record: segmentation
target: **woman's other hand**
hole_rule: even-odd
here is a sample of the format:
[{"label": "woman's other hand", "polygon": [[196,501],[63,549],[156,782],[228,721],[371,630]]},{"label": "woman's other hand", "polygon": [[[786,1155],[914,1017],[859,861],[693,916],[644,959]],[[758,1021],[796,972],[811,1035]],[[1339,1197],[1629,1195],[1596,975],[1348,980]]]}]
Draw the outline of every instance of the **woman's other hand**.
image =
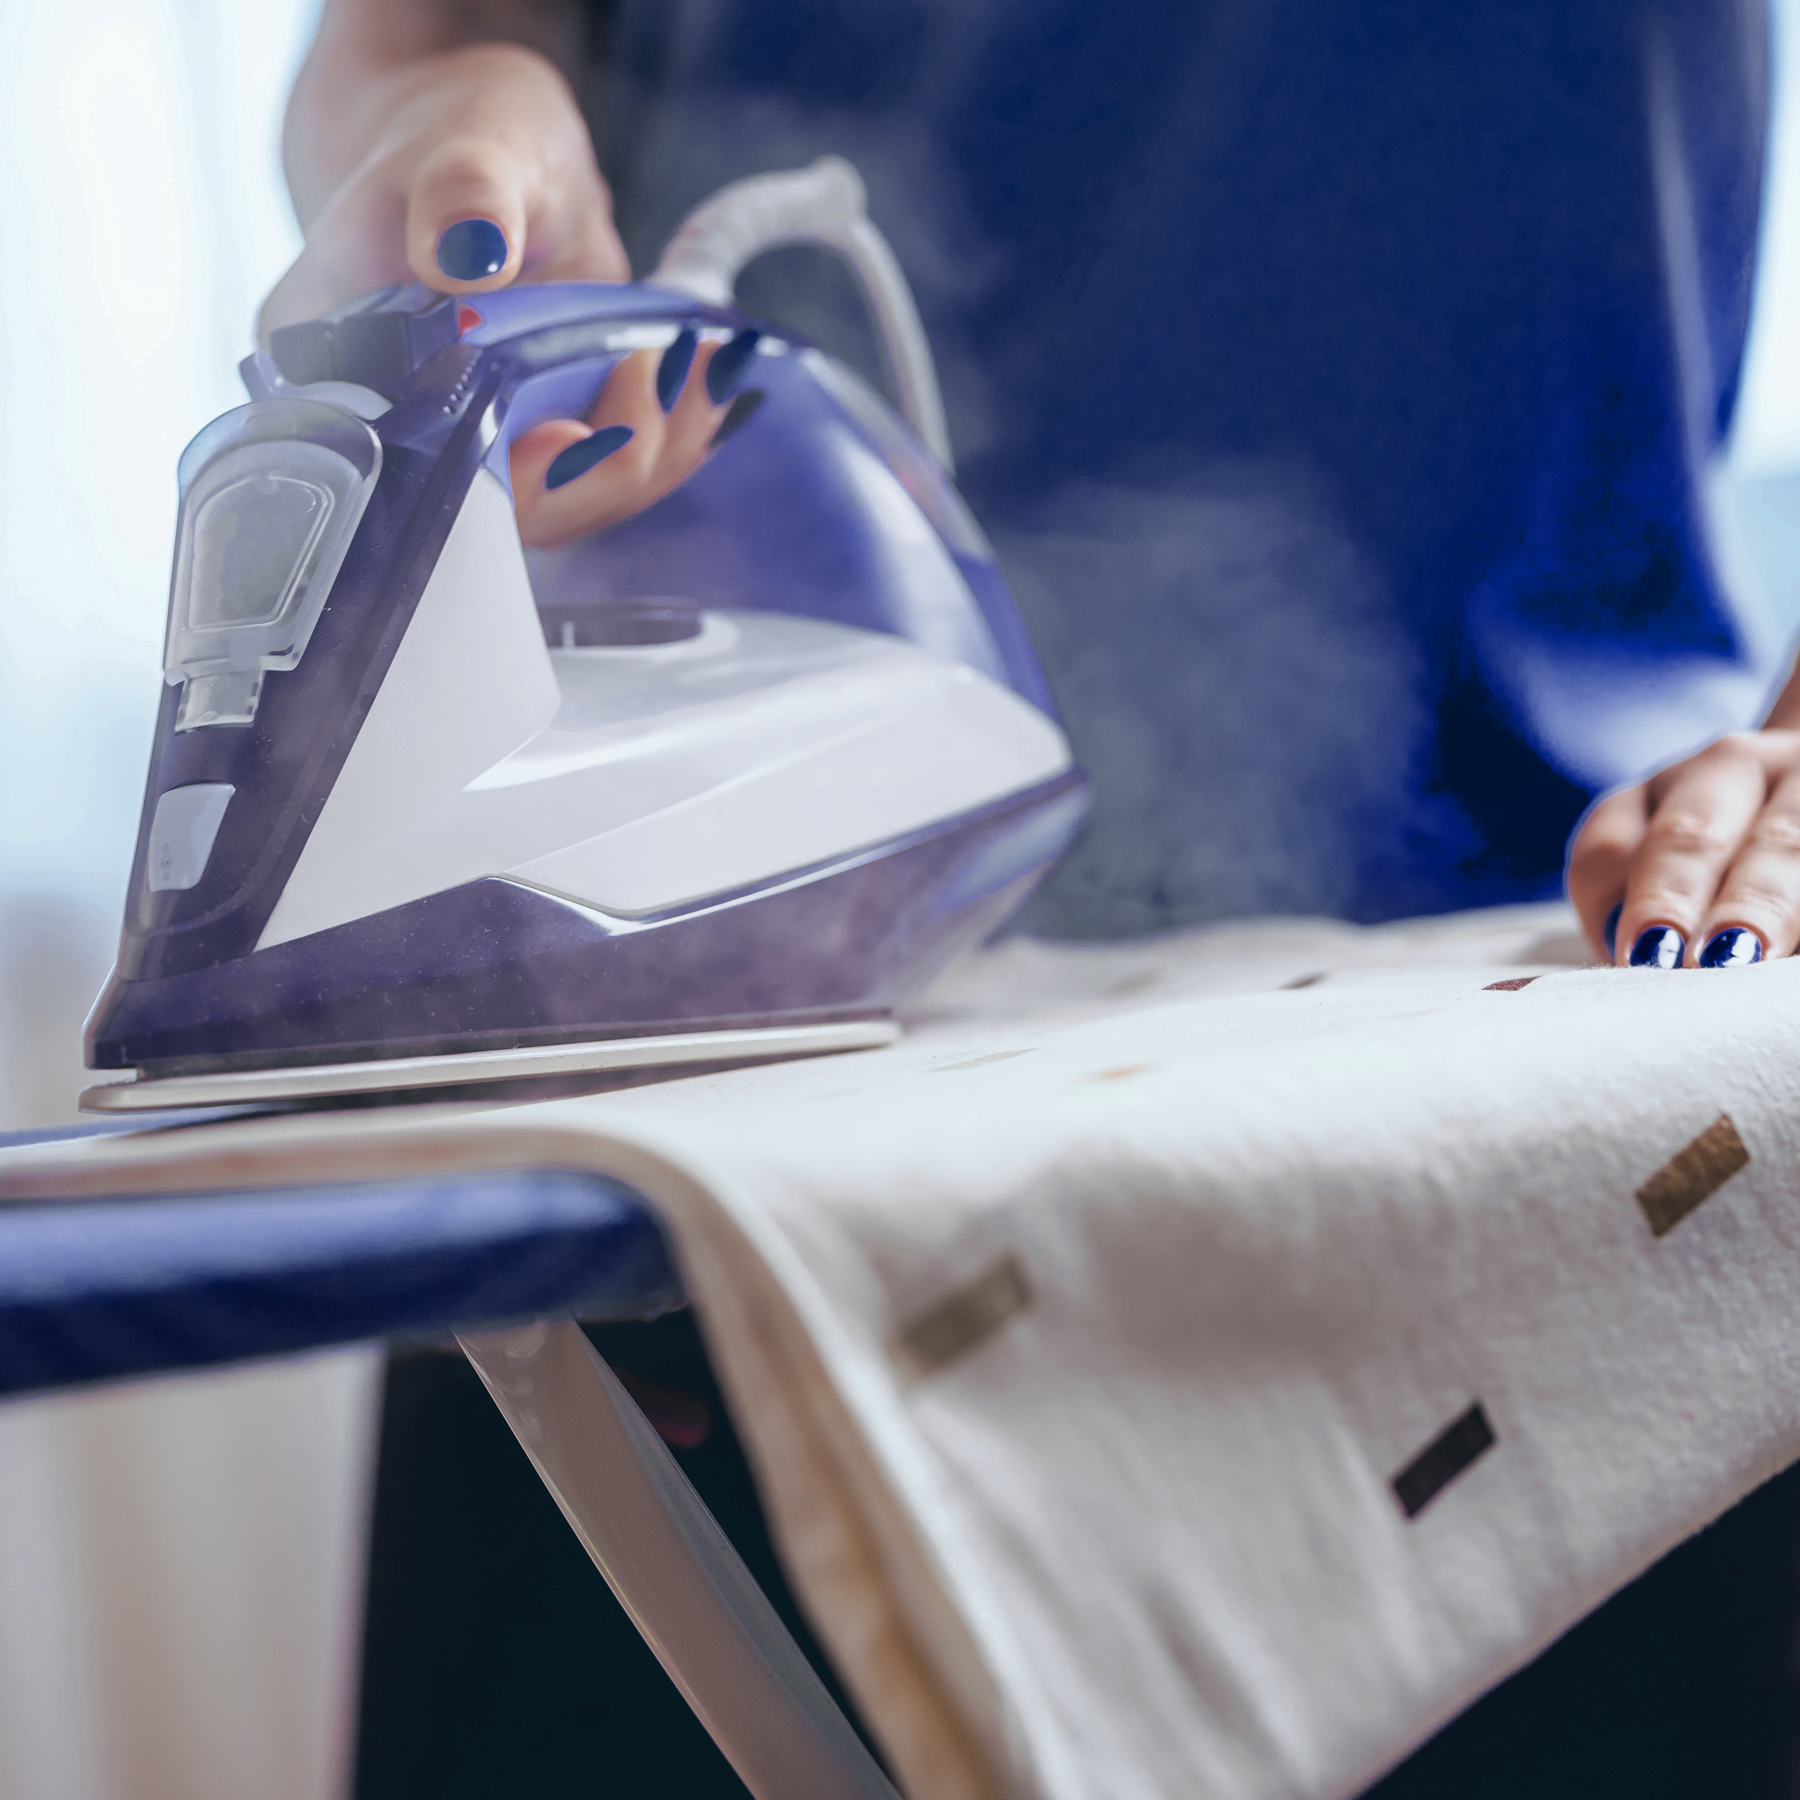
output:
[{"label": "woman's other hand", "polygon": [[1800,697],[1791,683],[1765,729],[1728,736],[1638,786],[1610,794],[1592,807],[1573,840],[1568,870],[1569,892],[1590,943],[1609,961],[1636,966],[1725,968],[1791,955],[1800,943],[1800,730],[1782,727]]}]

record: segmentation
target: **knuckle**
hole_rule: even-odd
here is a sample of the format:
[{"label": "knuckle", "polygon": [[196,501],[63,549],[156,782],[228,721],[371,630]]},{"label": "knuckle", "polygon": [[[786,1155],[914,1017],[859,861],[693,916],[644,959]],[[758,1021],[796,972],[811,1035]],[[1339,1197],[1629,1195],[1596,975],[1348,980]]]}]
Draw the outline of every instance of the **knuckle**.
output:
[{"label": "knuckle", "polygon": [[1633,882],[1627,901],[1634,912],[1641,915],[1679,919],[1691,912],[1701,897],[1694,887],[1665,879]]},{"label": "knuckle", "polygon": [[1790,905],[1778,897],[1740,891],[1727,896],[1722,894],[1712,908],[1713,917],[1753,928],[1767,941],[1779,935],[1779,928],[1786,920],[1791,910]]},{"label": "knuckle", "polygon": [[436,146],[420,167],[413,185],[416,197],[433,204],[497,198],[506,172],[499,163],[491,146],[477,139],[457,136]]},{"label": "knuckle", "polygon": [[1788,813],[1770,813],[1759,818],[1751,833],[1749,842],[1756,850],[1787,858],[1800,858],[1800,818]]},{"label": "knuckle", "polygon": [[1683,808],[1660,811],[1652,818],[1646,834],[1646,841],[1659,854],[1684,858],[1702,859],[1723,856],[1737,843],[1737,834],[1709,814]]},{"label": "knuckle", "polygon": [[1735,869],[1719,891],[1717,904],[1728,904],[1735,908],[1753,908],[1773,914],[1784,914],[1794,909],[1796,898],[1796,883],[1792,870],[1749,861]]}]

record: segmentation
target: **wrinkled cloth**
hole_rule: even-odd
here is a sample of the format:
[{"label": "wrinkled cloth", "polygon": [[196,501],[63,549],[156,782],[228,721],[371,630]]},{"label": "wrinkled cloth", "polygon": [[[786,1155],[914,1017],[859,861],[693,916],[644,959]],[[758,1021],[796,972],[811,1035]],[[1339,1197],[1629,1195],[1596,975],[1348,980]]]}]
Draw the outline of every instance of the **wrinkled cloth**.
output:
[{"label": "wrinkled cloth", "polygon": [[150,1192],[480,1168],[585,1167],[631,1183],[665,1219],[797,1590],[911,1795],[1252,1800],[1347,1797],[1675,1543],[1800,1454],[1800,963],[1685,974],[1588,968],[1564,910],[1544,906],[1367,929],[1314,920],[1223,927],[1117,947],[1007,943],[948,974],[897,1047],[534,1105],[413,1109],[255,1121],[7,1153],[5,1192]]}]

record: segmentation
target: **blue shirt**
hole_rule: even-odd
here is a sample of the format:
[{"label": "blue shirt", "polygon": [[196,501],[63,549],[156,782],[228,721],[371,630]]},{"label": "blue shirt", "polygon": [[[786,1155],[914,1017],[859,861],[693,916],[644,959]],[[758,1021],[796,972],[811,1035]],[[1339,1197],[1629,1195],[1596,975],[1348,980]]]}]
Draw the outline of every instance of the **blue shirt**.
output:
[{"label": "blue shirt", "polygon": [[[1699,483],[1730,416],[1748,312],[1766,118],[1766,19],[1753,2],[1619,0],[1256,0],[1112,0],[624,1],[596,23],[596,135],[634,264],[647,269],[681,213],[727,179],[837,151],[855,161],[916,293],[940,363],[962,488],[996,542],[1095,788],[1092,822],[1035,904],[1040,929],[1107,936],[1231,914],[1308,911],[1374,919],[1554,894],[1567,835],[1590,796],[1757,714],[1786,648],[1723,591],[1708,552]],[[849,282],[814,252],[779,252],[748,274],[743,303],[869,367],[874,360]]]}]

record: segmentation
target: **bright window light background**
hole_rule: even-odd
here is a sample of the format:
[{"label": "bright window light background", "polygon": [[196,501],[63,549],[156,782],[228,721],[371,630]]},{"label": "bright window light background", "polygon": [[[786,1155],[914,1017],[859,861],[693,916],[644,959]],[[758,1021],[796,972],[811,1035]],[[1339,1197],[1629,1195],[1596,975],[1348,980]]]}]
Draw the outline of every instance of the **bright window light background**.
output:
[{"label": "bright window light background", "polygon": [[1764,203],[1752,327],[1734,426],[1731,462],[1735,470],[1747,476],[1800,469],[1800,0],[1774,0],[1776,90],[1765,182]]},{"label": "bright window light background", "polygon": [[[277,163],[283,100],[314,23],[315,0],[0,0],[0,396],[0,1081],[0,1130],[69,1118],[81,1079],[80,1024],[112,960],[157,704],[178,451],[201,424],[244,399],[234,366],[249,349],[254,305],[299,247]],[[0,1793],[121,1800],[163,1792],[194,1800],[340,1800],[347,1787],[370,1448],[380,1363],[365,1352],[336,1355],[0,1407]]]},{"label": "bright window light background", "polygon": [[[244,399],[235,366],[249,348],[254,307],[299,245],[279,170],[277,139],[283,101],[315,19],[318,0],[56,0],[0,0],[0,243],[10,274],[0,294],[0,714],[0,1129],[68,1118],[82,1078],[78,1026],[109,967],[135,835],[159,685],[177,454],[201,424]],[[1800,58],[1781,57],[1754,326],[1722,513],[1730,567],[1786,587],[1800,577],[1800,260]],[[1800,0],[1776,0],[1777,47],[1800,41]]]},{"label": "bright window light background", "polygon": [[10,274],[0,289],[0,644],[0,1129],[69,1117],[80,1078],[79,1026],[114,950],[156,710],[178,451],[204,422],[244,400],[235,365],[249,349],[255,304],[299,248],[277,158],[283,100],[316,18],[317,0],[0,0],[0,247]]}]

